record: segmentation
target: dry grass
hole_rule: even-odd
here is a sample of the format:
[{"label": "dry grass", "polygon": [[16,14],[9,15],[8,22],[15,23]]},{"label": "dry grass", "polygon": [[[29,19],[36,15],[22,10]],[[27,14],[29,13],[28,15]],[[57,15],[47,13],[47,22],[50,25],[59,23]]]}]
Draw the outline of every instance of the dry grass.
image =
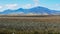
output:
[{"label": "dry grass", "polygon": [[16,20],[25,21],[31,21],[40,22],[38,21],[47,22],[60,22],[60,16],[49,16],[51,17],[48,16],[46,17],[0,17],[0,20],[14,20],[12,21]]},{"label": "dry grass", "polygon": [[14,32],[16,34],[60,34],[60,16],[53,16],[49,17],[0,17],[0,34],[12,34]]}]

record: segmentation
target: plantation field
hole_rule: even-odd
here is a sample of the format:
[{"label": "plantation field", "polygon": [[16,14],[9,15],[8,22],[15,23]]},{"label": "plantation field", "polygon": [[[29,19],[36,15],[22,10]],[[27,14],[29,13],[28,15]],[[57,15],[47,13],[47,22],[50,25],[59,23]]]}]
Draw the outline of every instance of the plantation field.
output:
[{"label": "plantation field", "polygon": [[56,16],[44,17],[16,17],[12,16],[14,17],[0,17],[0,34],[60,34],[60,16]]}]

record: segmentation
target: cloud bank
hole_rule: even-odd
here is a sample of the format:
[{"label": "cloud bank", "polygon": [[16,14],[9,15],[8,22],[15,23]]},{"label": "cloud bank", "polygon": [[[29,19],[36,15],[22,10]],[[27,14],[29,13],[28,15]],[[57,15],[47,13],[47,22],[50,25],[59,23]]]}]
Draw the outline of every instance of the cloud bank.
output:
[{"label": "cloud bank", "polygon": [[39,0],[33,0],[35,6],[38,6],[39,4]]},{"label": "cloud bank", "polygon": [[9,9],[16,9],[18,6],[18,4],[8,4],[5,6]]},{"label": "cloud bank", "polygon": [[4,7],[0,6],[0,10],[1,9]]}]

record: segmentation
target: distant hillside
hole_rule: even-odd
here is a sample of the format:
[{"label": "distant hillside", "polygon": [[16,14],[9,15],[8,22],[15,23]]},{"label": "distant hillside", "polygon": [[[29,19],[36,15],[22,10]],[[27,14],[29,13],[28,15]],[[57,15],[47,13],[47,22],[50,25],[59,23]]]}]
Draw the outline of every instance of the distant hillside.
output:
[{"label": "distant hillside", "polygon": [[10,14],[13,15],[11,14],[18,15],[26,15],[24,14],[29,15],[60,15],[60,11],[52,10],[49,9],[44,7],[43,7],[40,6],[36,7],[28,9],[18,8],[20,9],[14,10],[8,9],[2,12],[0,12],[0,14],[2,14],[6,15]]}]

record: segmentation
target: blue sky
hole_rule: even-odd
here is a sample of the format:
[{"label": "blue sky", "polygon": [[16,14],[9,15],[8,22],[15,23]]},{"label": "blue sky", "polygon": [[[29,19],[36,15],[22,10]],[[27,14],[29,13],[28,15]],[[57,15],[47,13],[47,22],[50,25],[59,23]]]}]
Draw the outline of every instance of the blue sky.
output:
[{"label": "blue sky", "polygon": [[0,0],[0,11],[2,11],[8,9],[12,9],[25,8],[27,9],[38,6],[46,7],[52,10],[60,10],[60,0]]}]

